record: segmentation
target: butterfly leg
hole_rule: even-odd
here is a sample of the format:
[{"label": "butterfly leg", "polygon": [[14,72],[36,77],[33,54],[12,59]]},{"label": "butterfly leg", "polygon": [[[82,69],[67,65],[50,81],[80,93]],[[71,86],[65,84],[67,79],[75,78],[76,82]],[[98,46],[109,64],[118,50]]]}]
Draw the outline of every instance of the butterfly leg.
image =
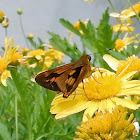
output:
[{"label": "butterfly leg", "polygon": [[[93,71],[99,71],[99,72],[101,75],[102,78],[102,73],[100,69],[98,68],[100,67],[93,67],[95,68],[91,70]],[[96,70],[96,69],[97,69],[98,70]]]},{"label": "butterfly leg", "polygon": [[83,89],[86,96],[88,100],[89,100],[89,99],[86,93],[83,80],[82,81],[83,85]]},{"label": "butterfly leg", "polygon": [[98,82],[92,74],[92,77],[95,81],[96,82],[99,84],[103,84],[99,82]]},{"label": "butterfly leg", "polygon": [[76,95],[76,91],[75,89],[74,94],[73,100],[74,100]]},{"label": "butterfly leg", "polygon": [[[97,68],[99,72],[101,75],[102,78],[102,74],[99,68],[100,67],[95,67],[93,70],[93,71]],[[92,78],[99,84],[103,84],[99,82],[98,82],[92,74],[91,73]]]}]

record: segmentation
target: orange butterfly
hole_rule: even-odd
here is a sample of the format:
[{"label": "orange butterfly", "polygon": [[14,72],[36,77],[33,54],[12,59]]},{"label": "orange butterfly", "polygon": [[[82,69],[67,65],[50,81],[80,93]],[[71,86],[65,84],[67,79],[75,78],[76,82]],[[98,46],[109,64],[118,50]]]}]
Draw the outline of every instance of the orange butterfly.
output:
[{"label": "orange butterfly", "polygon": [[90,63],[91,57],[90,55],[82,55],[76,62],[68,64],[55,68],[51,70],[45,71],[38,74],[35,78],[35,79],[37,83],[45,88],[49,89],[58,93],[62,92],[63,93],[63,97],[66,98],[75,91],[76,88],[78,87],[79,83],[83,81],[83,79],[87,77],[91,72],[91,67]]}]

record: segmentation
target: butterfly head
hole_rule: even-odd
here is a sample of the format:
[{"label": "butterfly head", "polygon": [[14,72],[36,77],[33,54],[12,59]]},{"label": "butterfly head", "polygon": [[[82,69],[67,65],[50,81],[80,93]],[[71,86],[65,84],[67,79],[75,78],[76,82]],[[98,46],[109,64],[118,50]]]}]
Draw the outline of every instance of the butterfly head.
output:
[{"label": "butterfly head", "polygon": [[90,55],[86,55],[89,57],[87,57],[90,62],[91,60],[91,56]]}]

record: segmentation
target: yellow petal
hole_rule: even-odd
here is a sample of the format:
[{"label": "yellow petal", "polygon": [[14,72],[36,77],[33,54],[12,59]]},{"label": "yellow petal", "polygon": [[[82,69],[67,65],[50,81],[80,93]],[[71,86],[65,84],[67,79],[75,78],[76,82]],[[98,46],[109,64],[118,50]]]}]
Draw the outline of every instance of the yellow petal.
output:
[{"label": "yellow petal", "polygon": [[110,72],[106,69],[97,67],[91,67],[91,70],[93,71],[106,72]]},{"label": "yellow petal", "polygon": [[112,111],[116,106],[116,104],[112,101],[109,99],[106,100],[107,104],[107,109],[111,114],[112,112]]},{"label": "yellow petal", "polygon": [[39,59],[40,61],[41,57],[40,55],[36,55],[35,57],[38,61]]},{"label": "yellow petal", "polygon": [[119,92],[116,96],[130,95],[140,95],[140,87],[133,87],[135,88],[125,89]]},{"label": "yellow petal", "polygon": [[68,116],[68,115],[76,113],[81,111],[87,108],[89,103],[89,102],[76,99],[72,100],[60,103],[56,105],[51,108],[50,112],[53,114],[60,113],[56,115],[55,118],[57,119]]},{"label": "yellow petal", "polygon": [[124,89],[135,87],[140,86],[140,80],[134,80],[132,81],[128,81],[125,83],[124,81],[124,85],[123,83],[122,87]]},{"label": "yellow petal", "polygon": [[111,99],[112,101],[116,102],[117,105],[120,105],[124,107],[130,108],[131,109],[135,109],[133,110],[138,109],[138,105],[136,104],[132,101],[126,99],[122,99],[115,97]]},{"label": "yellow petal", "polygon": [[100,101],[99,110],[104,113],[105,113],[105,111],[107,107],[107,102],[105,98],[104,100],[102,100]]},{"label": "yellow petal", "polygon": [[[139,71],[132,71],[124,75],[122,75],[122,72],[117,76],[120,77],[122,81],[129,80],[132,76],[133,78],[133,74],[134,75]],[[124,73],[123,72],[123,74],[124,74]]]},{"label": "yellow petal", "polygon": [[120,62],[116,59],[110,55],[106,54],[103,56],[103,58],[110,67],[115,71],[117,71],[117,68]]},{"label": "yellow petal", "polygon": [[30,64],[29,67],[31,68],[35,68],[37,65],[37,63],[32,63],[34,64]]},{"label": "yellow petal", "polygon": [[7,86],[6,80],[8,77],[12,78],[11,75],[10,71],[6,70],[2,73],[1,78],[1,83],[5,86]]},{"label": "yellow petal", "polygon": [[63,102],[76,99],[79,98],[80,99],[84,96],[80,95],[75,95],[75,93],[71,94],[68,98],[63,98],[63,95],[62,94],[58,96],[55,97],[52,102],[51,105],[53,105]]},{"label": "yellow petal", "polygon": [[118,13],[110,13],[109,15],[113,17],[120,17],[120,14]]},{"label": "yellow petal", "polygon": [[85,122],[88,120],[86,115],[87,115],[88,113],[91,118],[95,112],[99,107],[99,102],[95,102],[91,101],[89,104],[88,108],[85,110],[82,121]]}]

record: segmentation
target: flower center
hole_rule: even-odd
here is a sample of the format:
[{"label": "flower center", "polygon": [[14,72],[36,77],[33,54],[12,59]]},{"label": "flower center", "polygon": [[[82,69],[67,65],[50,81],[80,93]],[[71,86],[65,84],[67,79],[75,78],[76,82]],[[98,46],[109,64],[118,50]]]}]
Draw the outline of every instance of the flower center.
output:
[{"label": "flower center", "polygon": [[125,46],[124,42],[122,41],[124,40],[118,39],[117,39],[115,43],[115,49],[118,50],[119,50]]},{"label": "flower center", "polygon": [[0,59],[0,75],[3,73],[7,66],[7,63],[5,59],[1,58]]},{"label": "flower center", "polygon": [[114,96],[118,93],[120,92],[121,88],[121,80],[114,74],[116,73],[109,73],[111,74],[105,73],[102,74],[98,72],[95,72],[94,76],[89,78],[88,77],[88,82],[84,83],[85,89],[84,95],[85,93],[86,95],[87,96],[89,100],[100,100],[109,98]]}]

